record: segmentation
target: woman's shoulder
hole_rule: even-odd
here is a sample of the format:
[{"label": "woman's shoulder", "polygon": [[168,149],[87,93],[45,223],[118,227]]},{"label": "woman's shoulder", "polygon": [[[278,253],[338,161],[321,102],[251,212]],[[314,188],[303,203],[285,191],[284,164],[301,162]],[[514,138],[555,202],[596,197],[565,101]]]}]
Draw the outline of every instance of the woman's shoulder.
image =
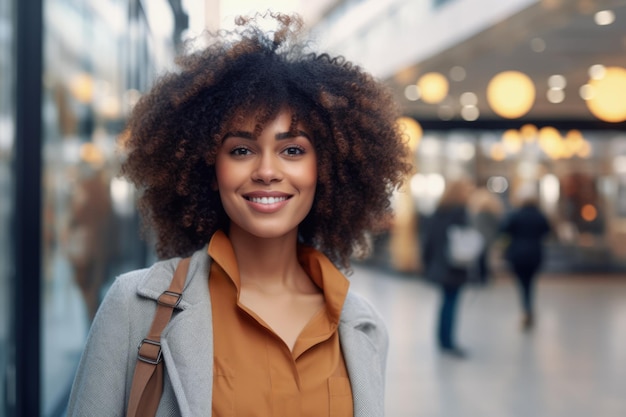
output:
[{"label": "woman's shoulder", "polygon": [[[168,288],[174,273],[178,264],[182,258],[180,257],[173,257],[168,259],[158,260],[148,267],[130,271],[122,274],[116,278],[115,283],[119,286],[130,289],[133,288],[142,292],[147,292],[147,295],[155,298]],[[208,270],[209,258],[205,248],[201,248],[192,254],[185,288],[196,274],[202,275]]]},{"label": "woman's shoulder", "polygon": [[369,321],[375,324],[382,324],[383,320],[379,312],[369,300],[362,295],[353,291],[349,291],[346,297],[342,313],[342,321],[349,322],[365,322]]}]

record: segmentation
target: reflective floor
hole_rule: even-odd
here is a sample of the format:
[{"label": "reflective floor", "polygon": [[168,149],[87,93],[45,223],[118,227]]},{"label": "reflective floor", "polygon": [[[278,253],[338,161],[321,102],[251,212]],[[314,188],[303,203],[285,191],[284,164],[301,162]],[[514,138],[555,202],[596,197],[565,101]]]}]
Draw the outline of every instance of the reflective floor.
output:
[{"label": "reflective floor", "polygon": [[513,280],[504,272],[486,287],[469,287],[462,293],[457,328],[457,341],[467,352],[469,357],[462,359],[445,356],[439,352],[434,341],[434,325],[439,295],[435,288],[416,278],[390,274],[356,265],[351,280],[353,289],[369,298],[384,316],[389,326],[390,340],[387,380],[386,415],[390,417],[611,417],[626,417],[626,277],[610,276],[564,276],[542,275],[539,279],[536,298],[537,320],[535,328],[529,332],[521,331],[518,297]]}]

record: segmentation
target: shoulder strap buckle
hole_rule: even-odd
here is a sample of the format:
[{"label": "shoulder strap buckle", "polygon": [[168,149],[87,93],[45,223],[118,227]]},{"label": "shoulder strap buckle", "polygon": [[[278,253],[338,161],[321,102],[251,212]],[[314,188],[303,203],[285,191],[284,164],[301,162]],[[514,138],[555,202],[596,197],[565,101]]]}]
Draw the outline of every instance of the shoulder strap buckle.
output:
[{"label": "shoulder strap buckle", "polygon": [[139,343],[138,348],[138,360],[153,365],[159,364],[162,360],[161,342],[145,338]]},{"label": "shoulder strap buckle", "polygon": [[167,290],[162,293],[157,300],[158,304],[171,308],[177,308],[181,300],[183,294]]}]

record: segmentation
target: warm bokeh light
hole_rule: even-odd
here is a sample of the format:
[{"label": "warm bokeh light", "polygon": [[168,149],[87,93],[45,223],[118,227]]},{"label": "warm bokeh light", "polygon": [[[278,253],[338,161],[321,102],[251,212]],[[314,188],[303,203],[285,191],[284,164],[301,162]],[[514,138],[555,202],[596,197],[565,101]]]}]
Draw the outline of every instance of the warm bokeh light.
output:
[{"label": "warm bokeh light", "polygon": [[74,76],[70,83],[70,90],[72,94],[79,102],[84,103],[89,103],[92,101],[94,90],[94,84],[93,79],[91,75],[83,72],[78,74]]},{"label": "warm bokeh light", "polygon": [[579,149],[577,150],[576,155],[581,158],[589,158],[592,154],[592,148],[591,144],[587,141],[583,141],[581,144]]},{"label": "warm bokeh light", "polygon": [[585,220],[589,222],[594,221],[597,217],[597,209],[591,204],[585,204],[581,209],[581,217]]},{"label": "warm bokeh light", "polygon": [[528,113],[535,101],[536,92],[534,84],[528,76],[518,71],[506,71],[498,74],[492,78],[487,87],[487,100],[490,106],[495,113],[502,117],[511,119],[518,118]]},{"label": "warm bokeh light", "polygon": [[552,74],[548,79],[548,87],[554,89],[563,89],[565,88],[567,84],[567,80],[566,79],[563,75],[559,74]]},{"label": "warm bokeh light", "polygon": [[460,112],[462,118],[467,121],[474,121],[478,119],[480,115],[480,112],[478,108],[474,105],[466,105],[468,106],[463,106],[463,107]]},{"label": "warm bokeh light", "polygon": [[513,129],[509,129],[504,132],[502,136],[502,142],[504,146],[505,151],[510,154],[515,154],[519,152],[522,148],[523,141],[521,134],[518,130]]},{"label": "warm bokeh light", "polygon": [[404,92],[405,98],[410,101],[417,101],[420,97],[421,93],[418,87],[414,84],[409,84],[411,85],[406,86]]},{"label": "warm bokeh light", "polygon": [[615,20],[615,13],[611,10],[602,10],[597,12],[594,16],[594,20],[597,25],[602,26],[608,25],[612,24]]},{"label": "warm bokeh light", "polygon": [[85,142],[80,147],[80,158],[84,161],[94,166],[99,167],[105,162],[105,158],[102,152],[96,145],[91,142]]},{"label": "warm bokeh light", "polygon": [[545,126],[540,129],[538,133],[539,145],[546,155],[552,159],[558,159],[562,157],[563,153],[563,147],[561,134],[559,132],[556,128],[549,126]]},{"label": "warm bokeh light", "polygon": [[418,87],[421,92],[421,99],[425,102],[431,104],[435,104],[439,103],[448,95],[449,85],[447,78],[442,74],[435,72],[431,72],[423,75],[418,79],[417,84]]},{"label": "warm bokeh light", "polygon": [[595,64],[591,66],[590,66],[588,70],[589,77],[596,80],[601,79],[605,76],[606,68],[604,65],[600,64]]},{"label": "warm bokeh light", "polygon": [[569,130],[563,139],[564,147],[564,157],[570,158],[582,151],[585,147],[586,143],[582,134],[578,129]]},{"label": "warm bokeh light", "polygon": [[506,152],[503,144],[501,143],[495,143],[491,145],[489,154],[492,159],[496,161],[502,161],[506,159]]},{"label": "warm bokeh light", "polygon": [[534,142],[538,133],[538,129],[535,125],[531,124],[524,124],[520,129],[521,136],[523,137],[526,142]]},{"label": "warm bokeh light", "polygon": [[549,102],[554,104],[558,104],[563,102],[565,98],[565,94],[563,90],[562,89],[550,88],[546,93],[546,97]]},{"label": "warm bokeh light", "polygon": [[626,120],[626,69],[619,67],[605,67],[604,76],[596,79],[592,77],[588,84],[592,92],[591,97],[586,102],[587,106],[593,115],[602,120],[608,122],[622,122]]}]

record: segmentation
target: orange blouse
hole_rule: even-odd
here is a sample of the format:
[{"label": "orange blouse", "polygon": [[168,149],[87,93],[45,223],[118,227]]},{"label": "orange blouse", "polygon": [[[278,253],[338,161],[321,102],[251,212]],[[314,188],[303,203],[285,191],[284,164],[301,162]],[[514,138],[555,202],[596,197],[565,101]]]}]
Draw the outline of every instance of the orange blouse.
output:
[{"label": "orange blouse", "polygon": [[214,362],[212,412],[214,417],[247,416],[319,417],[323,416],[344,417],[353,416],[353,405],[351,388],[339,341],[338,326],[341,310],[348,291],[349,282],[322,253],[311,248],[302,246],[297,249],[300,263],[316,285],[322,289],[326,306],[314,315],[299,335],[292,351],[259,316],[239,302],[240,280],[236,259],[229,239],[223,232],[217,231],[209,243],[208,252],[212,259],[209,284],[212,305],[214,344]]}]

